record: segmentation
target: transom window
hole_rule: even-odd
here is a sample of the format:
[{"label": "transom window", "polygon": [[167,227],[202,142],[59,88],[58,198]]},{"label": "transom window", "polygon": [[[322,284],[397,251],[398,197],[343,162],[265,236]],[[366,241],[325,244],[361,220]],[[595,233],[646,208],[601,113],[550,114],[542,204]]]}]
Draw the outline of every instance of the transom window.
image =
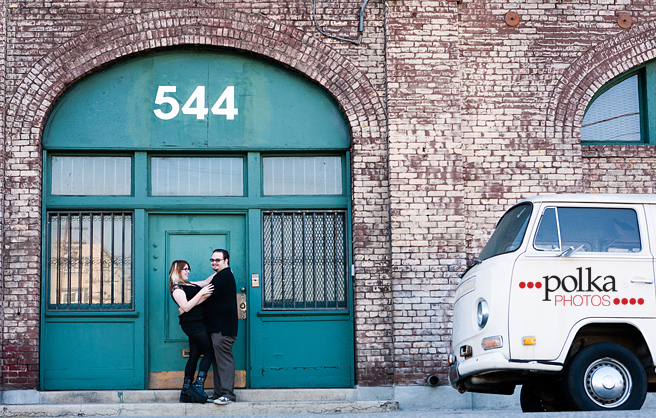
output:
[{"label": "transom window", "polygon": [[61,156],[52,156],[51,194],[64,196],[85,195],[111,195],[118,196],[131,194],[132,170],[131,157]]},{"label": "transom window", "polygon": [[264,195],[342,195],[342,157],[325,156],[318,156],[314,157],[263,157],[263,187]]},{"label": "transom window", "polygon": [[151,162],[151,183],[153,196],[243,196],[243,158],[174,158],[152,157]]}]

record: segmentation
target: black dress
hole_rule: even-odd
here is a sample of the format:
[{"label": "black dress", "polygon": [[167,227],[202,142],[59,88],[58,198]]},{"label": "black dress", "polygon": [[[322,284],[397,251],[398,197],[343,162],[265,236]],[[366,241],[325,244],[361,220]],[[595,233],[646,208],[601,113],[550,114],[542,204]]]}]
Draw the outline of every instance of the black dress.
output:
[{"label": "black dress", "polygon": [[[200,332],[204,332],[206,329],[204,322],[203,308],[199,305],[195,305],[190,311],[184,313],[179,316],[179,322],[183,331],[187,336]],[[186,285],[177,284],[172,287],[171,293],[177,289],[183,290],[186,296],[187,301],[191,300],[201,290],[200,286],[193,284],[184,284]]]}]

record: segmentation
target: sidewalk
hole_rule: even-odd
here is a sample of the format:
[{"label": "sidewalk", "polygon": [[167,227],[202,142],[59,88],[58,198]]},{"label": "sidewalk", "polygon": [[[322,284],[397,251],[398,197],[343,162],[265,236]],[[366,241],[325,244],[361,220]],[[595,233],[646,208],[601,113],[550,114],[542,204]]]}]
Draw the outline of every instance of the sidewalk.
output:
[{"label": "sidewalk", "polygon": [[[460,394],[449,386],[430,387],[426,386],[397,386],[393,387],[359,387],[346,389],[236,389],[237,402],[222,406],[212,404],[187,404],[178,402],[180,392],[175,390],[79,391],[55,391],[41,392],[33,390],[12,390],[0,392],[0,417],[57,417],[156,416],[223,415],[280,415],[325,414],[386,413],[398,411],[449,411],[453,412],[504,411],[508,413],[521,413],[519,402],[519,388],[510,396],[465,393]],[[649,393],[642,410],[656,410],[656,394]]]},{"label": "sidewalk", "polygon": [[221,415],[335,414],[380,413],[402,410],[433,410],[456,411],[495,410],[520,411],[518,390],[513,396],[474,394],[460,394],[449,386],[444,385],[439,387],[419,386],[359,387],[344,389],[236,389],[237,402],[222,406],[211,404],[186,404],[178,402],[180,392],[176,390],[74,391],[57,391],[13,390],[0,392],[0,416],[12,417],[97,416],[127,416],[148,415],[152,416]]},{"label": "sidewalk", "polygon": [[266,390],[252,389],[236,390],[237,402],[226,405],[179,403],[180,390],[85,391],[55,391],[49,392],[27,391],[8,391],[2,392],[0,416],[9,417],[53,417],[74,416],[83,417],[106,416],[173,416],[196,415],[250,415],[303,414],[367,413],[391,412],[399,409],[399,403],[390,399],[374,399],[386,391],[370,392],[371,399],[360,399],[362,392],[355,389],[272,389]]}]

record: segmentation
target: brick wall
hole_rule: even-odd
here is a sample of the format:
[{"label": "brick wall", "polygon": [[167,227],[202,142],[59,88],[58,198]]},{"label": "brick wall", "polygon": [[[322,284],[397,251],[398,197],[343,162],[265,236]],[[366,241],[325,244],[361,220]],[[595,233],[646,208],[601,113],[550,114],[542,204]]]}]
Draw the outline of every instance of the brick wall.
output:
[{"label": "brick wall", "polygon": [[[234,48],[275,60],[314,80],[334,96],[343,109],[352,131],[353,232],[355,237],[354,252],[357,276],[355,286],[355,317],[358,324],[357,363],[358,380],[363,384],[389,383],[391,340],[389,255],[389,235],[386,158],[384,95],[378,89],[385,78],[380,64],[383,58],[364,45],[347,47],[337,42],[331,42],[346,51],[344,55],[332,46],[330,40],[313,32],[309,34],[279,21],[234,10],[197,7],[188,9],[173,5],[170,11],[148,11],[148,3],[140,3],[140,9],[129,7],[101,7],[102,3],[47,7],[37,2],[30,7],[10,7],[7,73],[7,197],[4,208],[6,222],[4,255],[4,344],[2,384],[4,388],[33,388],[38,386],[38,348],[40,285],[40,227],[41,161],[39,140],[49,111],[59,96],[79,78],[125,57],[165,46],[190,44]],[[367,26],[368,39],[380,42],[381,22]],[[302,23],[307,26],[312,23],[306,10]],[[348,59],[347,54],[356,55],[358,59]]]},{"label": "brick wall", "polygon": [[654,193],[656,189],[656,147],[652,146],[583,146],[583,166],[585,190],[594,193]]},{"label": "brick wall", "polygon": [[389,144],[390,196],[391,216],[395,378],[397,384],[423,384],[429,374],[445,375],[445,355],[450,352],[450,322],[448,298],[457,281],[457,273],[464,264],[464,251],[462,159],[460,116],[460,81],[458,63],[458,9],[456,3],[443,1],[405,1],[389,3],[387,12],[388,32]]},{"label": "brick wall", "polygon": [[[541,193],[595,191],[590,185],[587,172],[591,162],[582,160],[589,154],[581,152],[580,126],[585,108],[595,92],[607,81],[632,67],[655,57],[653,45],[656,4],[646,1],[610,2],[567,1],[558,2],[522,1],[510,4],[502,1],[463,1],[460,5],[463,94],[463,151],[465,162],[465,203],[468,217],[467,232],[468,258],[476,257],[503,211],[520,198]],[[619,13],[627,13],[632,16],[633,26],[627,30],[618,25]],[[512,10],[520,15],[520,23],[515,27],[505,24],[504,16]],[[642,175],[629,169],[627,176]]]},{"label": "brick wall", "polygon": [[[199,45],[232,48],[272,59],[315,81],[332,94],[341,106],[352,130],[352,172],[357,384],[423,384],[427,375],[437,373],[444,384],[451,329],[451,298],[467,259],[477,256],[501,214],[521,197],[548,192],[652,192],[655,157],[653,147],[581,147],[579,128],[586,104],[601,85],[629,68],[656,57],[656,3],[650,0],[591,2],[587,0],[486,0],[372,1],[368,5],[360,44],[327,38],[316,31],[312,15],[312,1],[188,1],[62,2],[0,0],[0,93],[3,106],[0,127],[3,139],[1,175],[3,179],[2,313],[0,319],[2,352],[0,382],[1,388],[34,388],[38,386],[38,341],[40,310],[41,134],[48,113],[59,96],[78,79],[132,55],[174,45]],[[316,14],[318,27],[332,36],[357,40],[357,17],[362,1],[316,0]],[[633,27],[623,30],[616,21],[621,11],[633,16]],[[508,26],[503,17],[515,10],[521,19],[517,26]]]},{"label": "brick wall", "polygon": [[[0,137],[2,140],[0,143],[0,179],[4,179],[4,158],[5,136],[5,113],[6,109],[5,102],[6,95],[5,88],[5,78],[6,58],[5,53],[6,49],[6,38],[5,34],[6,26],[6,4],[4,0],[0,0]],[[5,352],[4,336],[5,332],[4,318],[5,314],[4,281],[2,270],[3,265],[1,255],[0,258],[0,353]],[[4,355],[0,355],[0,382],[2,382],[2,378],[5,368]],[[4,180],[0,181],[0,207],[2,207],[2,200],[4,196]],[[0,237],[3,237],[3,232],[4,216],[0,216]],[[0,254],[2,254],[2,246],[0,246]],[[0,383],[0,390],[2,387],[2,383]]]}]

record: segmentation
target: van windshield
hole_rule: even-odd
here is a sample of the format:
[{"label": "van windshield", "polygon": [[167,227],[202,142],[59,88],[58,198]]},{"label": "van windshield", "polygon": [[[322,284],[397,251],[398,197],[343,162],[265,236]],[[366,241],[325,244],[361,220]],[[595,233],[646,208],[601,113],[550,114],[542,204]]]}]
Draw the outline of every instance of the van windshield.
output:
[{"label": "van windshield", "polygon": [[532,205],[527,203],[516,206],[512,208],[502,217],[488,242],[482,251],[479,258],[482,261],[500,254],[512,252],[518,249],[522,242],[532,210]]}]

